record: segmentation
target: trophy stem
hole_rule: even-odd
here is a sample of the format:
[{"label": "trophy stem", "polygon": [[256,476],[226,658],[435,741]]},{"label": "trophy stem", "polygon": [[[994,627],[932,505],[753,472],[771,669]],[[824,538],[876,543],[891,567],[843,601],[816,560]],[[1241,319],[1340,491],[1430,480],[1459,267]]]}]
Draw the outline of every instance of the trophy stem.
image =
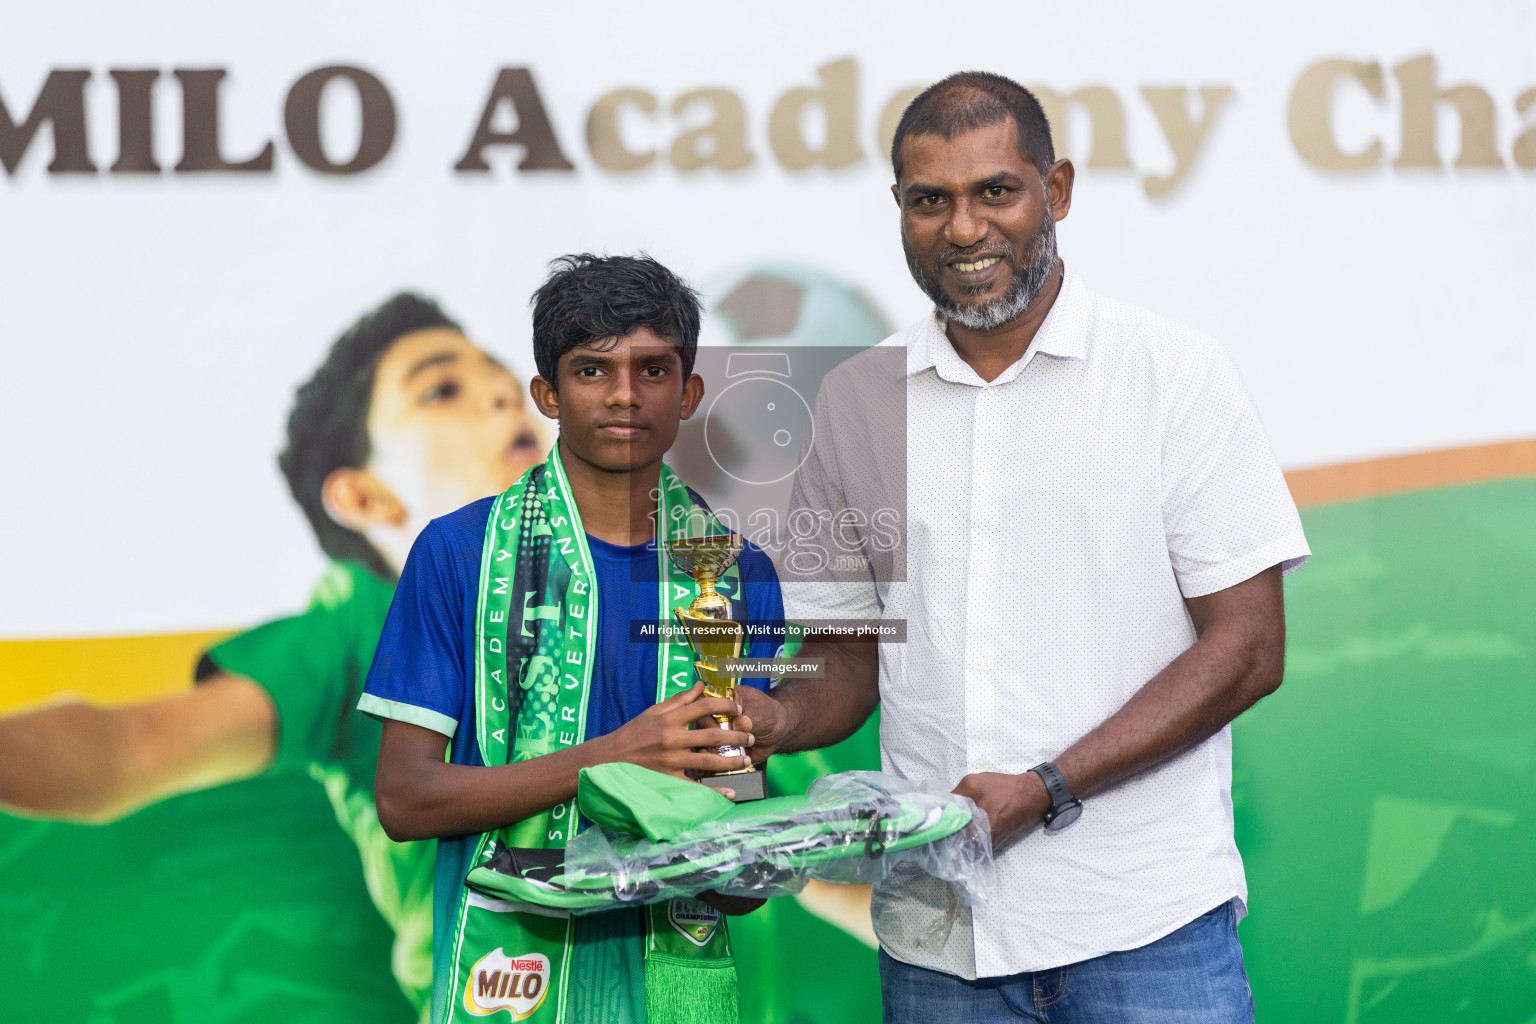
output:
[{"label": "trophy stem", "polygon": [[[717,590],[718,577],[734,563],[745,542],[735,533],[695,538],[676,538],[668,542],[668,554],[673,563],[691,575],[699,592],[688,608],[673,609],[684,636],[697,657],[694,670],[709,696],[728,699],[735,698],[736,678],[721,671],[721,661],[740,657],[747,638],[745,624],[731,619],[732,602]],[[734,791],[736,801],[760,799],[767,795],[762,772],[750,765],[700,777],[701,782]],[[739,759],[747,752],[735,745],[712,745],[712,749],[723,758]],[[717,728],[730,731],[730,715],[713,715]]]}]

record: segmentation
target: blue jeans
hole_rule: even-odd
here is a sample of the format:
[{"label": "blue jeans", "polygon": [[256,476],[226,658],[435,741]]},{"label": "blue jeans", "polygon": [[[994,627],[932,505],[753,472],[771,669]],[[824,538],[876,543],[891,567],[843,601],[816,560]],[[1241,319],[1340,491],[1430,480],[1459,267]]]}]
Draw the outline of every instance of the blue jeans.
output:
[{"label": "blue jeans", "polygon": [[1253,1003],[1237,934],[1235,903],[1225,903],[1163,938],[1134,950],[1111,953],[1065,967],[973,981],[903,963],[879,952],[884,1024],[1016,1024],[1020,1020],[1051,1024],[1253,1024]]}]

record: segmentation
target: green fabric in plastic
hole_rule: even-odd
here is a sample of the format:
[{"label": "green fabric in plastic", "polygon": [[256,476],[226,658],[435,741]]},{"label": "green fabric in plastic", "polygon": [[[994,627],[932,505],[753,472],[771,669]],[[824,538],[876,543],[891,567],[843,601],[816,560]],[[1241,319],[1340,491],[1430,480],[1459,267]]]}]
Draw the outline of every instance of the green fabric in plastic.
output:
[{"label": "green fabric in plastic", "polygon": [[585,768],[579,772],[577,803],[582,815],[609,831],[625,835],[643,835],[654,842],[666,842],[683,832],[724,815],[735,807],[734,803],[711,787],[628,763],[616,762]]},{"label": "green fabric in plastic", "polygon": [[[738,805],[720,798],[719,813],[709,818],[709,801],[682,796],[695,822],[682,828],[685,815],[657,793],[704,786],[630,766],[608,765],[581,773],[577,803],[601,814],[611,835],[603,839],[602,829],[591,830],[569,843],[561,863],[527,861],[528,852],[498,847],[467,874],[469,888],[496,899],[581,913],[609,907],[695,895],[707,889],[734,895],[775,895],[796,891],[810,878],[866,882],[882,876],[891,863],[915,857],[922,868],[971,888],[989,878],[991,851],[984,819],[977,823],[974,805],[964,798],[915,792],[909,784],[868,772],[849,772],[820,779],[806,795],[777,797]],[[638,822],[659,807],[670,837],[660,840],[644,835]]]}]

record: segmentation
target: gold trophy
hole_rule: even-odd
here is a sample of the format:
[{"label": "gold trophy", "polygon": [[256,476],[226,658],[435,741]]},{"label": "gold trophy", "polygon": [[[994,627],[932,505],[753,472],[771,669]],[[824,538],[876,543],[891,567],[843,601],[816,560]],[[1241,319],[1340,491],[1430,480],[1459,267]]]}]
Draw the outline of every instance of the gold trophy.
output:
[{"label": "gold trophy", "polygon": [[[715,590],[715,582],[737,559],[743,547],[743,538],[734,532],[708,536],[676,538],[667,541],[667,553],[674,564],[692,575],[701,590],[688,609],[677,608],[675,613],[685,636],[696,655],[695,669],[709,696],[735,700],[735,678],[721,675],[720,661],[740,657],[745,645],[745,630],[741,622],[732,620],[730,601]],[[704,777],[699,780],[716,788],[732,788],[737,803],[766,797],[764,774],[751,766]],[[747,752],[739,746],[722,745],[715,748],[722,757],[742,757]],[[721,729],[730,729],[730,716],[716,714],[715,721]]]}]

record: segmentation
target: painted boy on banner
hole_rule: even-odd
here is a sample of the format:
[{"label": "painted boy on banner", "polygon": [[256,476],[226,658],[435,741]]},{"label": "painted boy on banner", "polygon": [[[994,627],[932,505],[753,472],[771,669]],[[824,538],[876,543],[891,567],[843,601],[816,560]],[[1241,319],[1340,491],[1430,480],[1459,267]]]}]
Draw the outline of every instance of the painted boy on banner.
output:
[{"label": "painted boy on banner", "polygon": [[66,702],[0,719],[0,807],[28,816],[106,824],[168,797],[267,773],[307,772],[323,784],[341,826],[358,847],[369,894],[396,934],[391,967],[411,1004],[424,1012],[430,981],[432,844],[391,842],[379,827],[372,791],[380,731],[376,722],[353,712],[406,552],[427,521],[481,495],[497,493],[540,458],[547,445],[542,427],[528,411],[515,375],[475,345],[431,300],[401,293],[364,316],[341,336],[311,380],[299,389],[279,463],[289,487],[332,562],[303,613],[267,623],[209,648],[197,668],[198,686],[166,698],[111,708]]}]

